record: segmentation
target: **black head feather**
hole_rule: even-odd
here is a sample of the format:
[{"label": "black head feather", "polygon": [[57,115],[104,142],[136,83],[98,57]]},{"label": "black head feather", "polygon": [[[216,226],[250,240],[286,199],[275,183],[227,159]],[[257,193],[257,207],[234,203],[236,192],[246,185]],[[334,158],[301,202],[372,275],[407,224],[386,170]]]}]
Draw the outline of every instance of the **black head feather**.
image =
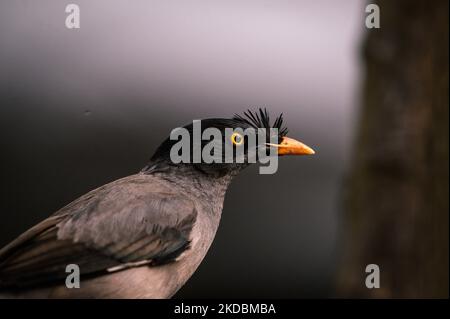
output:
[{"label": "black head feather", "polygon": [[[219,163],[193,163],[193,161],[186,163],[180,163],[176,164],[171,161],[170,156],[171,148],[179,141],[168,138],[157,148],[146,167],[142,171],[148,173],[160,171],[173,170],[176,168],[189,169],[216,176],[221,176],[237,172],[249,165],[245,160],[241,163],[234,162],[230,163],[223,162]],[[238,128],[245,129],[249,127],[256,129],[262,128],[266,130],[266,141],[272,141],[273,138],[271,129],[276,128],[278,131],[278,144],[287,133],[288,129],[283,126],[283,115],[281,114],[276,118],[273,124],[271,124],[269,115],[266,109],[259,109],[256,111],[247,110],[241,115],[235,114],[233,118],[211,118],[201,120],[201,129],[216,128],[223,133],[228,128]],[[189,132],[191,141],[190,146],[192,149],[193,128],[193,124],[191,123],[183,127]],[[248,148],[244,142],[245,157],[248,153]],[[209,143],[209,140],[202,141],[202,148],[204,143]],[[193,153],[191,148],[190,157]]]},{"label": "black head feather", "polygon": [[259,110],[254,112],[250,110],[244,111],[243,115],[235,114],[233,118],[234,121],[242,122],[255,128],[264,128],[267,130],[274,128],[278,129],[279,135],[281,137],[286,136],[288,132],[287,128],[283,126],[283,115],[282,113],[277,117],[272,125],[270,123],[270,118],[268,112],[264,107],[264,110],[260,108]]}]

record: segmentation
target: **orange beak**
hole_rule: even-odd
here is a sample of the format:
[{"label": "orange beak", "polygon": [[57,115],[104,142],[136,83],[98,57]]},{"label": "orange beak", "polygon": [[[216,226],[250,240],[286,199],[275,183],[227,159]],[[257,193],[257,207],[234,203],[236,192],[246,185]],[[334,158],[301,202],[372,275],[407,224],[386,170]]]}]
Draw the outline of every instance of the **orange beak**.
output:
[{"label": "orange beak", "polygon": [[286,137],[283,137],[281,142],[282,143],[278,144],[267,143],[267,145],[278,148],[278,154],[279,156],[286,155],[310,155],[315,154],[315,151],[311,148],[304,144],[294,139]]}]

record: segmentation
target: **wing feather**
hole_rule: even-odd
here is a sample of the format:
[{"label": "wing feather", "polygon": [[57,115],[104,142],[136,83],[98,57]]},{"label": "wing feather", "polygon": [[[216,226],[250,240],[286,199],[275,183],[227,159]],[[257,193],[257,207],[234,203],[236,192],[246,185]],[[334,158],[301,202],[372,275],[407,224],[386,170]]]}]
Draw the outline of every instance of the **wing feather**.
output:
[{"label": "wing feather", "polygon": [[0,287],[20,287],[58,282],[63,283],[67,275],[65,269],[68,264],[78,264],[82,275],[90,276],[100,274],[112,269],[122,269],[134,264],[143,265],[152,262],[152,264],[172,261],[184,251],[189,248],[190,236],[197,214],[194,203],[188,198],[171,190],[164,182],[148,175],[138,174],[108,184],[81,197],[23,234],[0,251]]}]

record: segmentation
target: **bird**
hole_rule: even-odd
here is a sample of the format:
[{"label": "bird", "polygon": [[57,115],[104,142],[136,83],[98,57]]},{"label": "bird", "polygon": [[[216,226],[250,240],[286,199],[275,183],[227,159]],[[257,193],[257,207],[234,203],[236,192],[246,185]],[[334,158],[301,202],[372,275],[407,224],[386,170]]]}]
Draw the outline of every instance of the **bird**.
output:
[{"label": "bird", "polygon": [[[119,179],[95,189],[78,198],[31,228],[0,250],[0,298],[144,298],[161,299],[171,298],[189,279],[203,260],[213,241],[220,222],[226,190],[234,177],[250,164],[249,158],[250,146],[243,152],[244,160],[239,163],[235,161],[228,163],[183,162],[175,163],[171,160],[170,152],[176,141],[168,137],[156,150],[142,170],[132,175]],[[308,146],[287,136],[288,129],[284,126],[283,114],[278,115],[272,125],[266,109],[258,109],[228,118],[212,118],[201,120],[202,131],[212,127],[223,133],[226,128],[277,129],[276,143],[266,143],[265,148],[275,148],[277,155],[314,155],[314,150]],[[76,265],[80,273],[80,287],[67,287],[67,265]],[[235,148],[249,141],[240,135],[238,143],[234,134],[232,140],[221,139],[222,146],[230,143]],[[192,122],[183,128],[192,133]]]}]

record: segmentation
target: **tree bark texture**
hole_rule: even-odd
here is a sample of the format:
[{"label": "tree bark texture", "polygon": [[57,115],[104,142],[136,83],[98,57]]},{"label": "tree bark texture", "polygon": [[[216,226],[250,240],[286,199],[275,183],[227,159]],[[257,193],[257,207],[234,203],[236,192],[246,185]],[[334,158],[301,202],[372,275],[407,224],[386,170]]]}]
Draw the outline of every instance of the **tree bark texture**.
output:
[{"label": "tree bark texture", "polygon": [[[421,298],[448,297],[449,213],[449,153],[449,112],[448,21],[449,1],[445,0],[379,0],[381,29],[368,29],[364,47],[365,79],[354,155],[346,185],[344,200],[344,248],[337,286],[339,296],[352,297]],[[368,289],[365,284],[365,266],[373,263],[380,267],[380,289]]]}]

